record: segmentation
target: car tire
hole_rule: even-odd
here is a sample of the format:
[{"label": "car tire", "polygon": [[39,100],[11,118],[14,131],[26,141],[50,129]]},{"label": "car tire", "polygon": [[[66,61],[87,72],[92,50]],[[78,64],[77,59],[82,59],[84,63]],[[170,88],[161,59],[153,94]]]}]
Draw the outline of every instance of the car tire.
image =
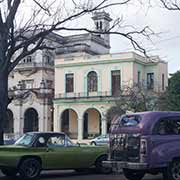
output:
[{"label": "car tire", "polygon": [[99,157],[96,161],[95,165],[96,169],[96,172],[102,174],[108,174],[112,173],[112,168],[107,167],[103,167],[102,162],[107,160],[107,155],[106,155]]},{"label": "car tire", "polygon": [[126,178],[130,180],[140,180],[144,177],[145,173],[144,171],[140,171],[128,169],[123,169],[123,173]]},{"label": "car tire", "polygon": [[22,161],[19,166],[18,169],[19,175],[20,173],[20,178],[23,179],[29,180],[36,179],[39,177],[41,170],[41,165],[40,161],[35,158],[29,158],[22,160]]},{"label": "car tire", "polygon": [[96,146],[96,142],[92,141],[94,142],[91,142],[92,147],[93,146]]},{"label": "car tire", "polygon": [[179,180],[180,178],[180,159],[179,159],[172,161],[169,165],[167,169],[167,171],[164,171],[163,176],[164,179],[167,180],[165,179],[172,180]]},{"label": "car tire", "polygon": [[2,168],[1,171],[5,176],[11,177],[16,176],[17,172],[17,170],[12,168]]}]

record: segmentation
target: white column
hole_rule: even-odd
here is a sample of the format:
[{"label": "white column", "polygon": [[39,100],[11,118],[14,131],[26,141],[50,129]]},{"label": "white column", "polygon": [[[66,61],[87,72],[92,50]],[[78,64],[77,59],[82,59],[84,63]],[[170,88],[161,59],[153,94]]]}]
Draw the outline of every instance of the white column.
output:
[{"label": "white column", "polygon": [[40,131],[44,131],[45,130],[44,126],[45,122],[45,117],[46,117],[44,108],[45,108],[44,104],[42,103],[41,102],[39,107],[38,114],[38,122],[39,122],[38,126],[38,130]]},{"label": "white column", "polygon": [[59,106],[58,105],[54,105],[54,118],[53,123],[54,129],[53,127],[54,131],[58,131],[56,132],[61,131],[61,124],[60,120],[61,122],[59,111]]},{"label": "white column", "polygon": [[105,117],[104,116],[101,120],[101,130],[102,130],[101,134],[103,135],[107,134],[107,122]]},{"label": "white column", "polygon": [[24,132],[24,118],[25,118],[23,114],[23,107],[22,109],[23,104],[24,103],[20,104],[20,134],[23,134]]},{"label": "white column", "polygon": [[48,104],[46,104],[45,107],[45,113],[46,115],[44,121],[44,127],[45,131],[48,131],[49,129],[50,124],[49,121],[51,114],[50,110],[49,109]]},{"label": "white column", "polygon": [[15,105],[13,103],[13,107],[11,108],[9,109],[11,109],[13,113],[14,123],[14,133],[17,135],[23,134],[24,123],[24,119],[22,110],[22,106],[20,103]]},{"label": "white column", "polygon": [[78,141],[81,141],[83,138],[83,120],[84,119],[80,118],[78,120]]}]

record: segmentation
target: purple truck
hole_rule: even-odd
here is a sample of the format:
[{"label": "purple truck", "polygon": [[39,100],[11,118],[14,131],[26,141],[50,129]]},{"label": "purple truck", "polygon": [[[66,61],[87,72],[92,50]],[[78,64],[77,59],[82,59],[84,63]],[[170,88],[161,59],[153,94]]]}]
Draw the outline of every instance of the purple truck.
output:
[{"label": "purple truck", "polygon": [[145,173],[149,173],[154,174],[163,173],[164,179],[171,180],[180,180],[180,112],[143,112],[139,113],[135,113],[121,116],[122,117],[116,117],[112,122],[110,130],[110,151],[108,160],[104,162],[104,167],[112,167],[114,171],[121,169],[123,170],[123,173],[127,179],[132,180],[140,180],[144,177]]}]

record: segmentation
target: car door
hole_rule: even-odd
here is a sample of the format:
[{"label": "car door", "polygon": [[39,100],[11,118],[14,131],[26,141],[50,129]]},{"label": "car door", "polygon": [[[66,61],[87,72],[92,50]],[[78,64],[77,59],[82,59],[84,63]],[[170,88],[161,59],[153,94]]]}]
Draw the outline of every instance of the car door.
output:
[{"label": "car door", "polygon": [[47,148],[45,157],[46,161],[45,167],[47,168],[45,169],[74,169],[82,167],[87,164],[87,161],[85,156],[88,155],[88,150],[84,150],[87,152],[82,151],[82,148],[78,145],[72,143],[68,143],[66,136],[61,134],[62,135],[54,135],[48,138],[47,143]]},{"label": "car door", "polygon": [[[47,143],[46,153],[45,157],[46,161],[46,168],[49,169],[64,169],[69,167],[70,160],[67,149],[65,141],[65,135],[63,134],[55,134],[57,135],[53,135],[48,138]],[[74,159],[71,160],[74,161]]]},{"label": "car door", "polygon": [[86,145],[74,144],[66,135],[65,148],[64,152],[66,155],[66,168],[70,169],[87,168],[88,168],[93,165],[98,155],[97,150],[99,148],[91,147],[90,147]]}]

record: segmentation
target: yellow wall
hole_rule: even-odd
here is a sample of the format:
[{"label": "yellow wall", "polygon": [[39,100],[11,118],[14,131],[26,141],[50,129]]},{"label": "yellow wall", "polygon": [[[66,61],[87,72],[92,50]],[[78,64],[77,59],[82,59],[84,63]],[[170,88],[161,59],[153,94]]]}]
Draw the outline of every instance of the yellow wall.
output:
[{"label": "yellow wall", "polygon": [[95,134],[93,133],[99,133],[99,128],[100,128],[99,126],[100,122],[99,124],[100,120],[100,116],[98,111],[94,109],[90,109],[87,111],[88,115],[88,131],[89,135],[91,133]]},{"label": "yellow wall", "polygon": [[73,110],[69,110],[69,132],[72,133],[77,133],[78,131],[78,124],[77,115]]}]

